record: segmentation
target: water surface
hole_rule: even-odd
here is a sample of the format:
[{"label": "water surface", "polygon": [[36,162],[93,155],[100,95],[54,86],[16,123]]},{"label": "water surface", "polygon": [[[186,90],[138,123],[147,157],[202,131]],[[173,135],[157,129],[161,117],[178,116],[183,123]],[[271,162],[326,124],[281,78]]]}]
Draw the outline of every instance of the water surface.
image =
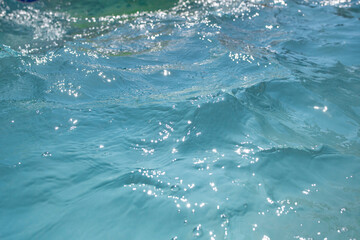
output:
[{"label": "water surface", "polygon": [[360,83],[360,1],[303,1],[298,0],[284,1],[193,0],[167,1],[39,1],[30,4],[11,0],[0,1],[0,239],[260,239],[360,239]]}]

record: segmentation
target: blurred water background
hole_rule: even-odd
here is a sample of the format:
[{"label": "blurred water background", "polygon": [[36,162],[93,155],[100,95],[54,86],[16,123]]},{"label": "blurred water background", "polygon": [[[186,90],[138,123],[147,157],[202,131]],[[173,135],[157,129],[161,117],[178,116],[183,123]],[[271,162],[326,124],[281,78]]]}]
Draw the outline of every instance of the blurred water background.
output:
[{"label": "blurred water background", "polygon": [[177,1],[155,0],[77,0],[40,0],[31,4],[12,0],[0,0],[0,236],[1,240],[20,239],[152,239],[160,240],[207,239],[263,240],[292,239],[360,239],[360,1],[344,0],[181,0]]}]

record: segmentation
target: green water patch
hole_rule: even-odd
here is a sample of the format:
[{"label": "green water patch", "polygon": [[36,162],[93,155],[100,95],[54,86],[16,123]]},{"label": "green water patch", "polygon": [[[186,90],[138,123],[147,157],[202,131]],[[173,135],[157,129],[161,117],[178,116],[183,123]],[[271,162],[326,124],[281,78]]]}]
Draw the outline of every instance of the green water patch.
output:
[{"label": "green water patch", "polygon": [[63,0],[57,1],[49,0],[45,0],[44,3],[48,8],[68,13],[72,16],[81,18],[92,17],[97,17],[117,15],[128,14],[139,12],[149,11],[164,10],[168,9],[174,6],[177,0],[105,0],[107,1],[101,0]]}]

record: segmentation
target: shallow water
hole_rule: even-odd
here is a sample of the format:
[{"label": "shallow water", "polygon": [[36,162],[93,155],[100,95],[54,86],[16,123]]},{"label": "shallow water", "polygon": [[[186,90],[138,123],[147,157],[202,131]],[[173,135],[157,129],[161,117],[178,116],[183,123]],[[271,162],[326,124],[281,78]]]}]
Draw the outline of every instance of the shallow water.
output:
[{"label": "shallow water", "polygon": [[169,239],[360,239],[360,28],[360,1],[293,1],[182,0],[178,2],[156,1],[118,1],[118,8],[98,1],[44,1],[26,4],[11,0],[0,1],[0,239]]}]

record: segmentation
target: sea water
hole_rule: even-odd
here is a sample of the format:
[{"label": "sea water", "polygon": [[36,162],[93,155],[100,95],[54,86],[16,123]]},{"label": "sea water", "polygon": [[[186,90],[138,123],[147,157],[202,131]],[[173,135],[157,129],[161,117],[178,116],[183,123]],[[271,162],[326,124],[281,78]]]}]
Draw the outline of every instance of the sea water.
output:
[{"label": "sea water", "polygon": [[122,239],[127,240],[148,239],[152,240],[217,239],[245,240],[320,239],[360,240],[360,2],[349,0],[256,0],[102,1],[40,0],[31,4],[12,0],[0,0],[0,239]]}]

